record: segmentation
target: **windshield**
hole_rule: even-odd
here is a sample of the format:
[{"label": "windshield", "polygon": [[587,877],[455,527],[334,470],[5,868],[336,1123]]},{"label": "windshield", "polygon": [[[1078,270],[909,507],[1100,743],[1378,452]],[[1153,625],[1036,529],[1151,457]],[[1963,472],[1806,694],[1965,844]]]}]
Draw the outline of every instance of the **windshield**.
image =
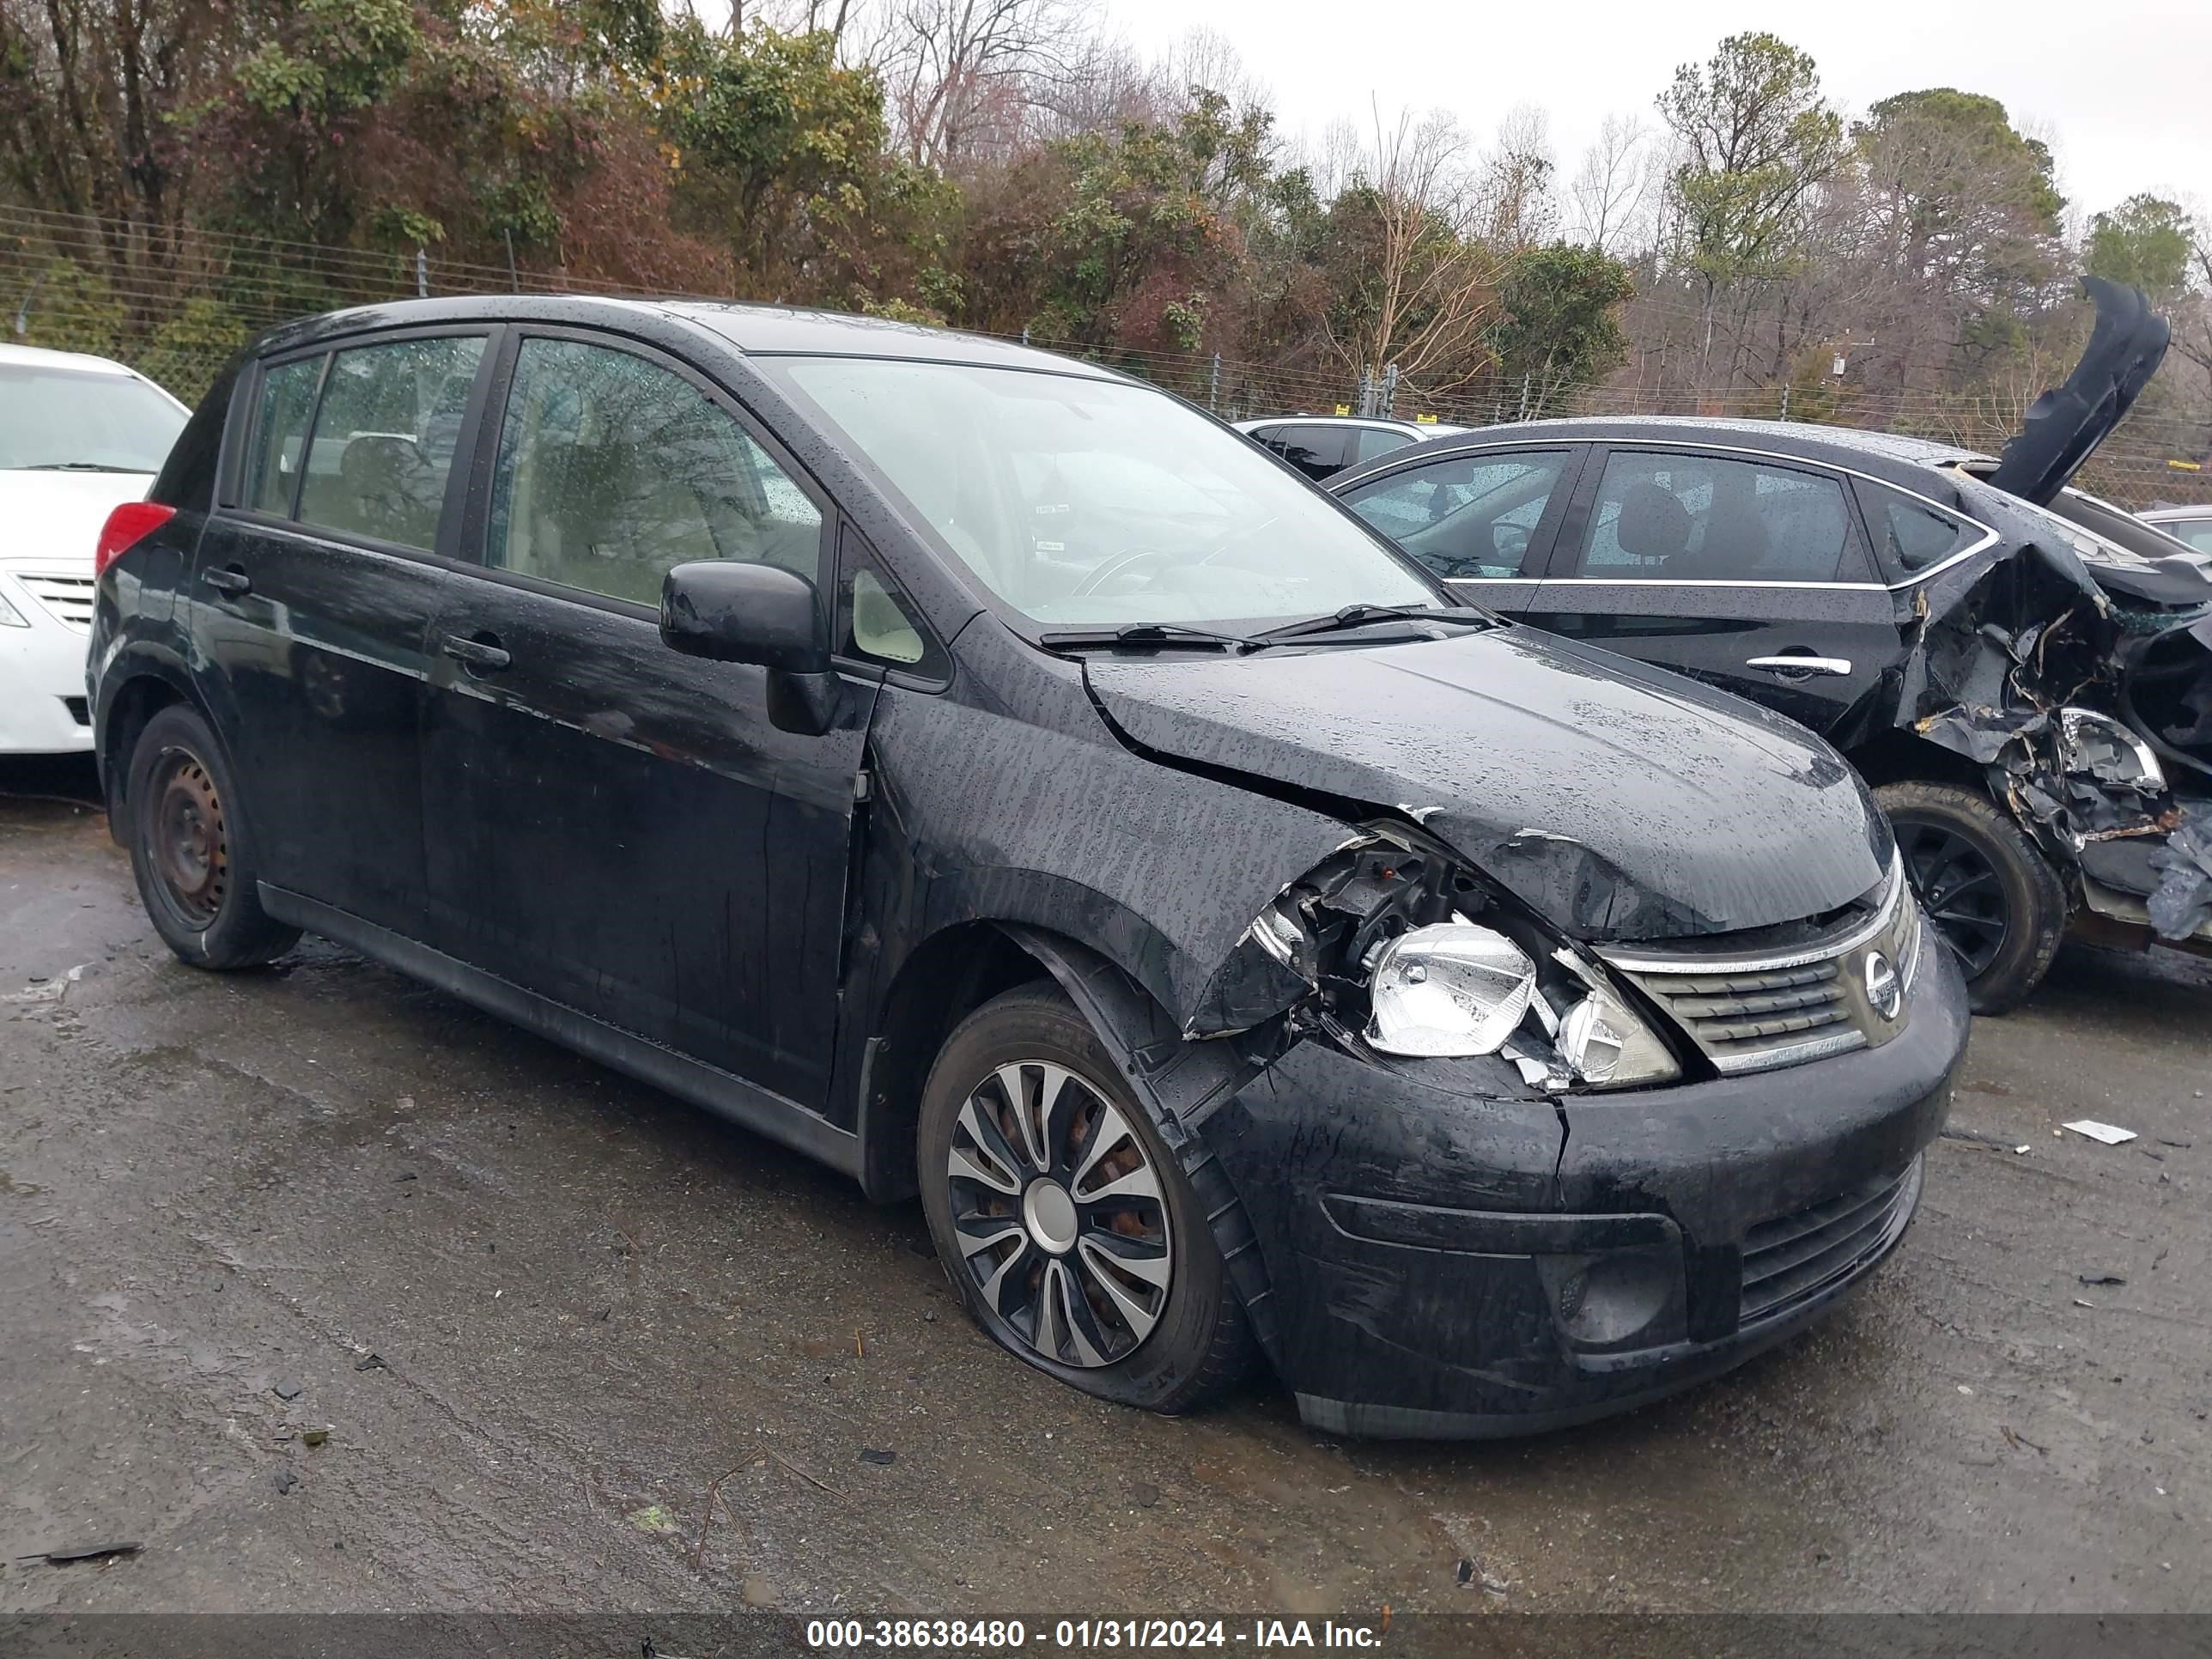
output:
[{"label": "windshield", "polygon": [[148,383],[131,376],[16,364],[0,364],[0,470],[54,469],[156,473],[188,417],[180,408]]},{"label": "windshield", "polygon": [[954,554],[993,593],[1034,621],[1045,623],[1250,623],[1310,616],[1356,605],[1437,605],[1438,595],[1322,495],[1241,437],[1162,394],[1127,383],[1014,369],[887,359],[799,359],[768,366],[813,405],[884,473]]}]

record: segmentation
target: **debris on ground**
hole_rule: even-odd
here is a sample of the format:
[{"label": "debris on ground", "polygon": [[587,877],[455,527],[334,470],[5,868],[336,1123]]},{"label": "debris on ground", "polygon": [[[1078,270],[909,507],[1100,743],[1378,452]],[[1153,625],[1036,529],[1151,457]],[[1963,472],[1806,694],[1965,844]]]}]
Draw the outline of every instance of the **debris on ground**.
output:
[{"label": "debris on ground", "polygon": [[860,1454],[860,1462],[880,1467],[888,1467],[895,1462],[896,1454],[894,1450],[863,1447]]},{"label": "debris on ground", "polygon": [[2127,1282],[2124,1277],[2109,1273],[2085,1273],[2077,1274],[2079,1283],[2086,1286],[2115,1286],[2124,1285]]},{"label": "debris on ground", "polygon": [[51,1565],[64,1565],[135,1554],[143,1550],[142,1542],[133,1540],[105,1543],[49,1551],[43,1553],[43,1561]]},{"label": "debris on ground", "polygon": [[1131,1492],[1132,1501],[1139,1508],[1150,1508],[1155,1506],[1160,1500],[1163,1492],[1158,1486],[1151,1483],[1140,1482],[1133,1486]]},{"label": "debris on ground", "polygon": [[300,1437],[302,1445],[312,1448],[319,1447],[325,1443],[329,1437],[329,1431],[325,1427],[303,1431]]},{"label": "debris on ground", "polygon": [[295,1377],[287,1376],[277,1379],[271,1386],[271,1392],[280,1400],[289,1401],[296,1399],[303,1391],[303,1385]]},{"label": "debris on ground", "polygon": [[386,1362],[376,1353],[372,1352],[356,1361],[355,1366],[356,1372],[363,1372],[388,1368]]},{"label": "debris on ground", "polygon": [[2064,1123],[2063,1128],[2108,1146],[2120,1145],[2137,1138],[2136,1132],[2094,1120],[2083,1119]]},{"label": "debris on ground", "polygon": [[744,1606],[750,1607],[771,1607],[776,1605],[779,1595],[771,1581],[760,1574],[748,1574],[742,1579],[740,1586],[740,1597]]},{"label": "debris on ground", "polygon": [[299,1484],[300,1478],[295,1471],[289,1468],[280,1468],[272,1477],[276,1491],[281,1494],[288,1493]]},{"label": "debris on ground", "polygon": [[2005,1441],[2015,1449],[2031,1449],[2041,1455],[2048,1455],[2048,1448],[2028,1439],[2008,1425],[2000,1425],[2000,1431]]},{"label": "debris on ground", "polygon": [[678,1523],[658,1504],[646,1505],[629,1512],[625,1517],[632,1526],[641,1531],[660,1534],[672,1534],[681,1531]]},{"label": "debris on ground", "polygon": [[1478,1585],[1486,1594],[1503,1597],[1511,1587],[1510,1582],[1491,1573],[1470,1558],[1462,1558],[1457,1562],[1455,1571],[1455,1581],[1463,1588],[1473,1588]]}]

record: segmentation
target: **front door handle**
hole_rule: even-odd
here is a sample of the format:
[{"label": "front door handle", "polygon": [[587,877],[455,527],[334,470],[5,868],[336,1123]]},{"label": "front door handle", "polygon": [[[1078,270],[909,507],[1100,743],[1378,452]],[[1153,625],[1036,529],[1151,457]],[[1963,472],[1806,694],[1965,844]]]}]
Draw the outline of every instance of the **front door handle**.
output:
[{"label": "front door handle", "polygon": [[1847,677],[1853,672],[1853,665],[1850,659],[1811,655],[1784,654],[1748,659],[1745,665],[1788,678],[1808,678],[1817,676]]},{"label": "front door handle", "polygon": [[201,580],[206,585],[228,596],[237,597],[249,593],[252,589],[252,579],[240,566],[234,564],[224,568],[211,568],[202,571]]},{"label": "front door handle", "polygon": [[510,654],[498,642],[495,635],[481,634],[472,637],[447,636],[442,642],[443,653],[470,669],[493,672],[506,668],[511,661]]}]

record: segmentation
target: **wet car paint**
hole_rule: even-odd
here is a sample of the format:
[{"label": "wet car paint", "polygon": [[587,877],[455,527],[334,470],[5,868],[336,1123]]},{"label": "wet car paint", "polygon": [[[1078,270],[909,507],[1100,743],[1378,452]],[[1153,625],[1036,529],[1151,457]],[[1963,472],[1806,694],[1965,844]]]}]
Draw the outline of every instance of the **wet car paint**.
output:
[{"label": "wet car paint", "polygon": [[[1425,831],[1573,937],[1683,937],[1798,921],[1869,893],[1887,866],[1886,827],[1847,769],[1816,739],[1664,676],[1620,672],[1514,631],[1389,647],[1350,639],[1207,665],[1041,652],[929,550],[855,458],[820,436],[720,336],[750,316],[583,301],[402,305],[284,330],[260,350],[291,352],[399,325],[599,328],[695,364],[789,449],[830,504],[824,546],[864,537],[949,654],[948,682],[839,659],[833,717],[817,732],[778,717],[778,675],[668,653],[643,608],[565,599],[521,579],[494,583],[457,553],[484,511],[484,404],[512,339],[487,350],[437,553],[331,548],[331,577],[266,558],[272,529],[216,508],[193,568],[274,566],[287,652],[273,653],[196,583],[173,620],[119,606],[137,549],[104,586],[93,658],[108,786],[149,698],[243,683],[283,704],[293,748],[343,758],[356,723],[380,744],[420,743],[420,828],[360,913],[338,898],[408,826],[263,796],[265,833],[299,859],[263,896],[276,914],[832,1162],[881,1198],[910,1193],[918,1091],[951,1018],[1042,966],[1088,1013],[1209,1200],[1217,1240],[1278,1370],[1319,1414],[1389,1385],[1395,1358],[1367,1350],[1352,1376],[1329,1370],[1340,1337],[1285,1320],[1267,1273],[1322,1206],[1324,1167],[1359,1195],[1539,1212],[1556,1205],[1559,1157],[1575,1139],[1571,1103],[1531,1089],[1504,1060],[1389,1065],[1309,1029],[1195,1043],[1183,1031],[1263,904],[1382,814]],[[1723,1215],[1709,1223],[1717,1147],[1689,1133],[1608,1204],[1660,1203],[1686,1249],[1727,1249],[1724,1230],[1785,1210],[1834,1149],[1732,1169]],[[1914,993],[1920,1081],[1841,1163],[1877,1162],[1897,1178],[1933,1133],[1963,1036],[1955,976],[1935,972]],[[1412,1314],[1455,1358],[1406,1417],[1367,1419],[1368,1431],[1499,1432],[1516,1413],[1452,1402],[1473,1354],[1525,1344],[1526,1320],[1487,1317],[1483,1301]],[[320,695],[273,668],[295,647],[392,659],[366,698]],[[1470,709],[1465,753],[1424,758],[1378,727],[1410,699]],[[237,462],[197,444],[155,489],[204,523]],[[381,642],[361,628],[362,592],[389,560],[408,565],[398,636]],[[1850,1075],[1819,1062],[1753,1085],[1816,1102]],[[1623,1364],[1580,1405],[1633,1400],[1665,1381]],[[1502,1126],[1452,1152],[1455,1112]],[[455,659],[453,640],[500,650],[503,664]],[[260,719],[230,692],[216,728]],[[891,341],[943,351],[942,335],[890,330]],[[834,338],[842,319],[801,319],[805,339]],[[1318,1065],[1338,1080],[1318,1093],[1297,1079]],[[1749,792],[1741,817],[1713,806],[1729,789]],[[275,756],[241,769],[250,799]],[[1715,1366],[1748,1356],[1751,1340],[1707,1355]],[[1716,856],[1731,834],[1752,855]]]}]

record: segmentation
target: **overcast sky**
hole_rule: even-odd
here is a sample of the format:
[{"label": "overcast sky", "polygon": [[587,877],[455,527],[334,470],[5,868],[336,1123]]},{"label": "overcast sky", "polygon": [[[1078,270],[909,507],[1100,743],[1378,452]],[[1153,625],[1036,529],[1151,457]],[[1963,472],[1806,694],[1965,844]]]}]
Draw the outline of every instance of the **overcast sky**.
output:
[{"label": "overcast sky", "polygon": [[1445,106],[1485,140],[1507,110],[1525,102],[1546,108],[1560,174],[1570,179],[1603,117],[1617,111],[1656,122],[1652,101],[1680,62],[1705,59],[1724,35],[1757,28],[1773,31],[1815,58],[1827,94],[1852,116],[1893,93],[1944,85],[1999,98],[2020,127],[2052,143],[2070,211],[2085,216],[2145,189],[2212,208],[2212,0],[1824,0],[1819,4],[1739,3],[1739,0],[1103,0],[1109,29],[1152,57],[1196,26],[1227,37],[1255,79],[1270,89],[1285,137],[1316,140],[1332,120],[1348,117],[1371,126],[1370,95],[1384,108]]}]

